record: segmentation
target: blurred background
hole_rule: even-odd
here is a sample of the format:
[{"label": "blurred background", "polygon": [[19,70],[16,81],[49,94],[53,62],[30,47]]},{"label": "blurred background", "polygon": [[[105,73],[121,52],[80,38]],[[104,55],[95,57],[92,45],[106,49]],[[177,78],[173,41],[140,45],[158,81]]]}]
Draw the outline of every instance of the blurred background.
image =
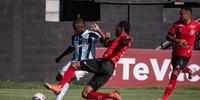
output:
[{"label": "blurred background", "polygon": [[[66,64],[71,57],[70,55],[62,59],[61,63],[57,64],[54,62],[55,58],[65,50],[70,43],[71,37],[73,33],[72,26],[72,21],[79,16],[88,22],[95,21],[100,25],[104,32],[110,32],[114,38],[114,31],[117,23],[122,20],[126,20],[130,22],[131,26],[131,36],[135,38],[133,48],[146,49],[154,49],[160,45],[164,41],[168,31],[171,26],[179,17],[179,8],[181,5],[186,3],[192,7],[195,20],[200,17],[200,0],[129,0],[0,0],[0,81],[32,82],[33,81],[44,81],[55,80],[55,76],[60,68]],[[195,50],[200,47],[198,41],[197,41]],[[101,45],[97,46],[101,48]]]}]

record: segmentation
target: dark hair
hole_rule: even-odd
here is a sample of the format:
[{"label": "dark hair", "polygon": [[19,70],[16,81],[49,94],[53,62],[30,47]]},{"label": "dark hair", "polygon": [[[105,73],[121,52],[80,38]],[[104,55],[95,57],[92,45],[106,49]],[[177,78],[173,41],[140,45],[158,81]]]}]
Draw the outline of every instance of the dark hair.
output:
[{"label": "dark hair", "polygon": [[79,18],[75,19],[73,22],[73,26],[76,24],[83,24],[85,27],[85,23],[83,19]]},{"label": "dark hair", "polygon": [[192,15],[192,11],[191,7],[190,7],[186,5],[184,6],[183,6],[180,8],[190,12]]},{"label": "dark hair", "polygon": [[123,28],[126,33],[129,34],[130,29],[130,25],[129,22],[125,21],[120,21],[118,25],[119,27]]}]

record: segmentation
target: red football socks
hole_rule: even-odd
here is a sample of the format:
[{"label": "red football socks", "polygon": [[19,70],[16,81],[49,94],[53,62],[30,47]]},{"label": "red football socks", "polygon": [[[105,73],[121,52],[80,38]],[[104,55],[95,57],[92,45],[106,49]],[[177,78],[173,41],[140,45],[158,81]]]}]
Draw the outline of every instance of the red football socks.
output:
[{"label": "red football socks", "polygon": [[91,100],[90,99],[94,100],[93,99],[97,100],[101,99],[99,100],[103,100],[109,98],[109,93],[105,93],[95,92],[90,92],[89,94],[88,92],[87,99]]},{"label": "red football socks", "polygon": [[62,79],[59,84],[59,86],[60,84],[62,88],[64,86],[66,82],[68,82],[74,77],[76,69],[74,67],[70,66],[64,74],[64,75]]},{"label": "red football socks", "polygon": [[162,98],[163,100],[167,100],[168,96],[171,94],[174,89],[176,85],[177,76],[173,75],[172,75],[167,88],[166,89],[164,94]]}]

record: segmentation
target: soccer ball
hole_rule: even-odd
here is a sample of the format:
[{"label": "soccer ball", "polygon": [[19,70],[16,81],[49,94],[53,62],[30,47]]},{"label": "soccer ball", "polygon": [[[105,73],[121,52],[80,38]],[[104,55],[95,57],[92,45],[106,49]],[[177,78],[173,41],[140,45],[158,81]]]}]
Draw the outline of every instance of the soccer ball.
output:
[{"label": "soccer ball", "polygon": [[42,93],[38,92],[39,93],[35,93],[32,98],[32,100],[46,100],[46,98]]}]

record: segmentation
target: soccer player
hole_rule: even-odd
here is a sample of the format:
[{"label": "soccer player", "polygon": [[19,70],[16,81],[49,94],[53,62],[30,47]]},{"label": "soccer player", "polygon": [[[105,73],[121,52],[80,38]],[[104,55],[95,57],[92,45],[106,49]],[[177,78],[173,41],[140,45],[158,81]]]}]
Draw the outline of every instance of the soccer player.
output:
[{"label": "soccer player", "polygon": [[169,31],[167,36],[167,40],[173,42],[173,49],[171,62],[172,62],[173,69],[169,83],[161,99],[163,100],[167,100],[170,95],[175,88],[177,78],[181,71],[182,72],[190,74],[188,78],[191,79],[194,72],[194,70],[192,70],[185,66],[188,64],[188,63],[192,54],[192,49],[193,49],[196,36],[197,32],[200,32],[200,24],[194,20],[193,19],[192,14],[192,10],[190,7],[186,6],[185,6],[181,8],[180,13],[180,18],[172,27]]},{"label": "soccer player", "polygon": [[[56,77],[57,82],[58,81],[61,81],[63,77],[64,73],[69,67],[70,65],[79,60],[94,59],[95,55],[96,43],[99,41],[101,41],[103,44],[104,40],[109,39],[108,34],[106,38],[104,34],[101,30],[96,23],[91,23],[91,28],[95,31],[87,30],[86,27],[85,22],[81,19],[80,18],[73,21],[73,26],[74,34],[72,37],[71,45],[69,46],[68,47],[60,56],[55,59],[56,63],[60,62],[61,58],[62,58],[67,55],[73,52],[73,55],[71,61],[68,62],[59,72]],[[65,93],[68,89],[69,84],[66,84],[59,95],[57,95],[56,100],[61,100],[63,97]],[[82,77],[88,72],[84,71],[78,70],[80,71],[75,71],[75,76],[77,79],[78,80]]]},{"label": "soccer player", "polygon": [[63,78],[58,85],[51,85],[47,83],[44,84],[46,88],[50,89],[51,90],[56,93],[59,93],[63,87],[65,85],[63,84],[69,83],[72,78],[73,77],[76,70],[83,70],[94,73],[94,76],[84,88],[82,92],[82,97],[86,99],[93,100],[102,100],[106,99],[121,100],[121,97],[118,91],[115,91],[111,93],[107,93],[97,92],[97,90],[107,82],[111,77],[112,76],[117,63],[120,58],[129,47],[130,47],[131,43],[133,40],[129,35],[130,25],[128,22],[124,21],[120,21],[116,28],[116,32],[115,32],[117,37],[111,44],[105,52],[102,58],[99,58],[87,60],[78,61],[70,66],[68,70],[65,73]]}]

